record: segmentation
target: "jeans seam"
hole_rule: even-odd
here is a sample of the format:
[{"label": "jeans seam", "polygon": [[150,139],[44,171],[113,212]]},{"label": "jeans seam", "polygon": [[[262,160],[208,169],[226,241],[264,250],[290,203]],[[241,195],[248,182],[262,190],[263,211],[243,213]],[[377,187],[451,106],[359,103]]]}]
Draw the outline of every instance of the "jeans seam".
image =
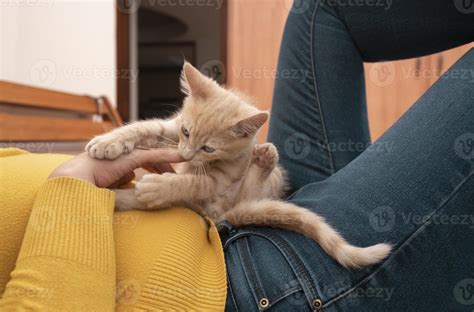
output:
[{"label": "jeans seam", "polygon": [[242,262],[244,273],[247,279],[254,297],[257,306],[260,299],[263,298],[268,298],[263,287],[257,271],[255,267],[251,257],[247,238],[245,237],[237,243],[237,248],[239,251],[239,255]]},{"label": "jeans seam", "polygon": [[314,87],[316,102],[319,111],[321,122],[321,126],[325,142],[323,143],[326,145],[328,158],[329,162],[329,166],[330,174],[333,174],[335,172],[335,168],[332,154],[329,147],[329,143],[324,115],[322,109],[317,81],[315,66],[315,61],[313,45],[314,47],[314,28],[316,16],[321,4],[316,1],[314,11],[312,15],[311,23],[310,28],[311,26],[310,33],[310,50],[311,64],[314,81]]},{"label": "jeans seam", "polygon": [[304,290],[301,287],[292,289],[291,290],[284,293],[276,299],[273,301],[271,301],[269,306],[268,307],[269,309],[281,301],[285,299],[291,295],[299,292]]},{"label": "jeans seam", "polygon": [[346,297],[360,286],[365,284],[371,280],[377,274],[388,265],[388,264],[399,252],[403,248],[415,238],[419,233],[423,231],[430,222],[433,216],[435,215],[447,205],[452,199],[458,191],[474,174],[474,173],[470,173],[467,177],[463,179],[460,183],[446,199],[442,201],[440,205],[436,210],[432,212],[429,218],[417,229],[407,237],[377,269],[361,281],[354,286],[343,293],[329,300],[323,307],[324,308]]},{"label": "jeans seam", "polygon": [[231,299],[236,311],[238,312],[240,311],[234,296],[233,289],[230,279],[228,274],[227,273],[227,278],[228,292],[228,296],[230,296],[230,300]]},{"label": "jeans seam", "polygon": [[237,242],[236,247],[236,248],[239,258],[243,273],[244,273],[245,279],[246,280],[249,287],[249,291],[254,298],[255,302],[258,302],[258,298],[254,297],[256,296],[255,291],[253,291],[253,287],[252,280],[249,278],[248,273],[246,267],[246,262],[244,261],[241,249],[239,247],[239,242]]}]

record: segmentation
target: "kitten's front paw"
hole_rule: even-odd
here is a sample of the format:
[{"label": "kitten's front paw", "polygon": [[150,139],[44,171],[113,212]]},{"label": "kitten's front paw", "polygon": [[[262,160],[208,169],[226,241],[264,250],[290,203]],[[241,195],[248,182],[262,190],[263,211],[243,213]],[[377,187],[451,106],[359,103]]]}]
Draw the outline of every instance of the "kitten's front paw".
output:
[{"label": "kitten's front paw", "polygon": [[255,145],[253,150],[252,157],[253,162],[258,166],[263,169],[271,170],[274,169],[278,162],[279,156],[276,147],[271,143],[265,143],[261,144]]},{"label": "kitten's front paw", "polygon": [[135,185],[137,199],[144,204],[149,208],[162,208],[168,206],[170,202],[172,192],[171,179],[174,174],[168,173],[162,174],[150,174],[144,175],[142,179]]},{"label": "kitten's front paw", "polygon": [[114,191],[116,195],[115,200],[115,210],[118,211],[126,211],[134,209],[145,209],[146,207],[144,204],[138,201],[135,192],[135,190],[131,188],[126,188],[128,189],[115,189],[111,190]]},{"label": "kitten's front paw", "polygon": [[105,135],[98,136],[91,140],[86,146],[86,150],[91,157],[98,159],[110,159],[110,160],[118,158],[120,155],[130,153],[134,148],[134,142],[128,141],[121,139],[116,136],[109,134],[103,134]]}]

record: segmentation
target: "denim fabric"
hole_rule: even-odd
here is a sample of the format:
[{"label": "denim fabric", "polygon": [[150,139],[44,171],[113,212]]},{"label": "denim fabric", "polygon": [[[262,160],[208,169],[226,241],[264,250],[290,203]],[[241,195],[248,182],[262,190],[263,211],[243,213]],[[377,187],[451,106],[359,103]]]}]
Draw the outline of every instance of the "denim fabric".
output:
[{"label": "denim fabric", "polygon": [[[288,200],[322,215],[352,244],[364,247],[385,241],[394,245],[391,256],[378,265],[358,270],[347,270],[328,257],[318,244],[297,233],[277,229],[249,227],[237,229],[226,223],[220,224],[228,275],[227,311],[473,311],[474,304],[474,54],[472,50],[453,66],[382,138],[371,145],[366,112],[363,61],[395,59],[432,53],[474,40],[474,14],[462,9],[457,2],[441,0],[393,1],[387,11],[372,7],[381,1],[296,1],[287,21],[279,59],[278,72],[300,72],[300,77],[280,75],[276,82],[269,138],[279,149],[282,164],[288,171],[293,193]],[[343,3],[359,3],[359,7]]]}]

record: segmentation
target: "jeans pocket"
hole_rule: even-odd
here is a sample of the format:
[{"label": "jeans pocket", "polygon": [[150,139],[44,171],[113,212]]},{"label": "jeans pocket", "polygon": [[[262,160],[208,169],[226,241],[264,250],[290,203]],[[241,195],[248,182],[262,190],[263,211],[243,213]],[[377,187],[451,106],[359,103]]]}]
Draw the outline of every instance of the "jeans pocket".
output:
[{"label": "jeans pocket", "polygon": [[228,279],[228,295],[226,311],[264,311],[268,310],[275,311],[311,311],[317,297],[311,285],[312,281],[306,276],[302,276],[300,267],[295,267],[296,263],[292,257],[296,256],[282,246],[277,237],[268,233],[264,230],[253,230],[249,231],[240,231],[226,242],[225,251]]}]

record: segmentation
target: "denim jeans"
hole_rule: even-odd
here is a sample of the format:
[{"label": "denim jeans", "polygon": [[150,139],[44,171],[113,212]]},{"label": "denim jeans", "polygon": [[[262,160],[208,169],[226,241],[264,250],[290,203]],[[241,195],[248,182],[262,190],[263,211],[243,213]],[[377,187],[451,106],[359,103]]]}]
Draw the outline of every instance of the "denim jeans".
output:
[{"label": "denim jeans", "polygon": [[370,145],[366,106],[363,62],[390,60],[419,56],[444,50],[474,40],[474,8],[464,1],[443,0],[355,1],[313,1],[297,0],[288,17],[281,48],[278,73],[289,72],[297,75],[279,75],[276,81],[270,126],[269,140],[279,148],[282,166],[288,170],[293,193],[287,200],[322,215],[351,243],[358,246],[367,246],[382,242],[391,243],[394,247],[390,256],[379,264],[357,270],[346,270],[325,254],[318,244],[299,234],[284,230],[257,227],[235,228],[225,223],[219,225],[224,247],[228,276],[227,311],[470,311],[474,310],[474,52],[468,52],[419,99],[406,114],[377,141]]}]

